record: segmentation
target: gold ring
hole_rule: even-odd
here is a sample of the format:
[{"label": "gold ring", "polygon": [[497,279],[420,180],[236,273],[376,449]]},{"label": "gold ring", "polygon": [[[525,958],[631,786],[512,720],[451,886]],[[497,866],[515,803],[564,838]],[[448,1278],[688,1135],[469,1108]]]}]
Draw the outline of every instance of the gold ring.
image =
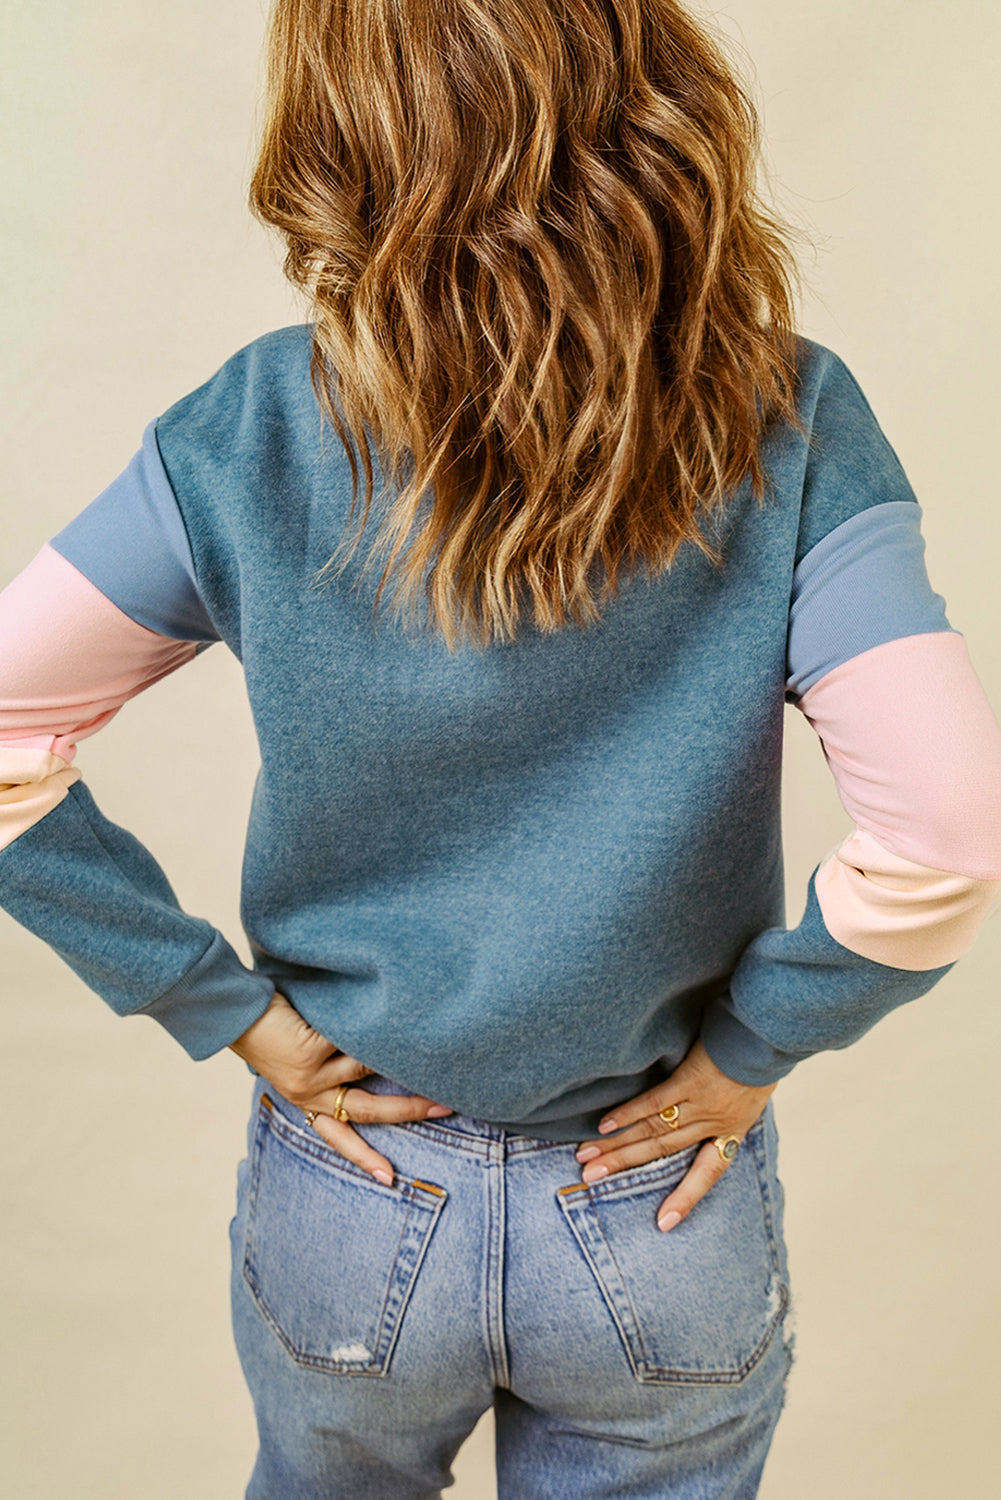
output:
[{"label": "gold ring", "polygon": [[347,1121],[351,1118],[343,1105],[343,1101],[350,1084],[341,1085],[335,1098],[332,1112],[335,1119],[342,1121]]},{"label": "gold ring", "polygon": [[680,1123],[679,1116],[679,1106],[675,1103],[657,1112],[659,1116],[670,1128],[675,1129],[679,1128]]},{"label": "gold ring", "polygon": [[740,1138],[734,1135],[714,1137],[713,1143],[716,1147],[724,1163],[728,1163],[736,1154],[741,1144]]}]

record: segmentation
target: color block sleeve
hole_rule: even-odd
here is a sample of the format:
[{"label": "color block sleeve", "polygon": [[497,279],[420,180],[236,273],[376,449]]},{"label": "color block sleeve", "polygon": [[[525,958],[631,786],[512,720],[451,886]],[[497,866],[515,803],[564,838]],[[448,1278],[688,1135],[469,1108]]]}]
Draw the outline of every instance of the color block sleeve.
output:
[{"label": "color block sleeve", "polygon": [[807,527],[817,530],[817,514],[843,515],[845,468],[854,474],[854,512],[809,542],[795,570],[789,622],[785,695],[815,730],[852,828],[821,860],[809,877],[805,915],[794,929],[772,928],[760,933],[742,953],[727,991],[708,1007],[701,1032],[705,1047],[720,1068],[738,1081],[756,1085],[775,1082],[809,1054],[849,1046],[895,1007],[927,993],[969,949],[1001,892],[1001,727],[970,659],[965,639],[948,621],[944,599],[932,589],[926,568],[920,509],[862,394],[842,366],[837,373],[837,406],[817,412],[823,428],[809,477]]},{"label": "color block sleeve", "polygon": [[245,966],[219,930],[182,909],[164,871],[140,840],[102,814],[75,760],[79,742],[104,728],[128,701],[220,640],[200,600],[185,528],[157,449],[154,423],[148,424],[141,447],[123,473],[40,550],[0,593],[0,907],[48,944],[118,1015],[147,1014],[161,1023],[196,1061],[231,1043],[266,1010],[274,991],[270,979]]}]

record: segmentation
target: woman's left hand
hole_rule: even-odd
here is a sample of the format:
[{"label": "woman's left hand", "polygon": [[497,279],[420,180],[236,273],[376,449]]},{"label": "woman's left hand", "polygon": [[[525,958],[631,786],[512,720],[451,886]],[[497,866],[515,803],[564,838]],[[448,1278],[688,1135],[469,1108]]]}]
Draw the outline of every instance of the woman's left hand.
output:
[{"label": "woman's left hand", "polygon": [[[577,1153],[577,1161],[584,1163],[583,1180],[589,1183],[631,1166],[673,1154],[705,1140],[689,1171],[659,1207],[658,1226],[666,1231],[682,1220],[721,1177],[731,1163],[722,1158],[713,1138],[734,1135],[742,1141],[749,1128],[759,1119],[778,1083],[756,1087],[734,1081],[716,1066],[699,1038],[672,1074],[659,1085],[614,1108],[598,1127],[600,1132],[618,1131],[614,1138],[583,1142]],[[679,1125],[673,1129],[658,1113],[677,1104]]]}]

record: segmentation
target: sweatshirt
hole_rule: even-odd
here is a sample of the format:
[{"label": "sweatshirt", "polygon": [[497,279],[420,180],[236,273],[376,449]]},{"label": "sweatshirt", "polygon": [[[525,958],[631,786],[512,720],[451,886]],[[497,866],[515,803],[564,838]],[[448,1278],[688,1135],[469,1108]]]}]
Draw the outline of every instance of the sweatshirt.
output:
[{"label": "sweatshirt", "polygon": [[[0,908],[50,946],[118,1016],[152,1016],[196,1062],[223,1050],[265,1012],[276,989],[333,1045],[409,1090],[517,1133],[566,1142],[594,1134],[604,1112],[667,1077],[699,1036],[716,1065],[739,1083],[770,1085],[817,1052],[850,1046],[891,1010],[930,991],[971,947],[1001,888],[1001,725],[926,569],[921,507],[858,382],[834,351],[799,337],[797,402],[807,433],[771,423],[761,446],[770,491],[764,505],[742,484],[716,524],[722,569],[689,543],[658,578],[636,569],[594,623],[544,632],[525,618],[515,640],[450,652],[439,635],[372,618],[375,581],[362,575],[369,530],[345,574],[314,580],[346,530],[352,490],[349,457],[323,417],[310,380],[311,323],[258,336],[146,426],[134,457],[0,590]],[[221,931],[181,905],[153,851],[100,810],[76,761],[79,742],[106,728],[130,699],[214,647],[232,651],[244,672],[259,756],[242,861],[240,917],[253,962],[247,966]],[[786,926],[781,813],[783,723],[791,704],[816,732],[849,826],[809,874],[802,920]]]}]

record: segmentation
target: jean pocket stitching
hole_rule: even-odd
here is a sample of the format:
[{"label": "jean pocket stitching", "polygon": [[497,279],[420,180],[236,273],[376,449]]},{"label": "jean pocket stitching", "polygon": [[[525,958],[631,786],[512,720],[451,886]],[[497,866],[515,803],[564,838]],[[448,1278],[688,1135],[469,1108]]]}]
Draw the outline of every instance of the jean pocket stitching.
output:
[{"label": "jean pocket stitching", "polygon": [[765,1231],[771,1258],[773,1275],[779,1280],[783,1280],[781,1257],[775,1207],[772,1194],[772,1179],[773,1165],[771,1161],[767,1137],[764,1127],[765,1121],[763,1115],[755,1124],[755,1136],[750,1146],[762,1207]]},{"label": "jean pocket stitching", "polygon": [[[442,1186],[397,1173],[394,1187],[387,1187],[333,1152],[321,1155],[310,1140],[284,1115],[261,1100],[250,1168],[247,1215],[242,1257],[242,1274],[260,1313],[290,1356],[300,1365],[336,1373],[379,1377],[387,1375],[406,1311],[433,1234],[449,1194]],[[304,1346],[304,1340],[286,1325],[292,1321],[288,1305],[283,1312],[274,1307],[260,1276],[260,1220],[259,1207],[265,1147],[270,1135],[278,1151],[287,1152],[300,1168],[331,1186],[348,1183],[384,1200],[387,1206],[403,1214],[393,1249],[385,1260],[385,1283],[380,1292],[377,1307],[369,1313],[371,1336],[364,1340],[348,1338],[338,1340],[326,1354]]]},{"label": "jean pocket stitching", "polygon": [[629,1291],[629,1279],[595,1209],[619,1198],[634,1198],[646,1190],[656,1196],[665,1186],[664,1178],[633,1179],[619,1195],[597,1192],[608,1184],[584,1185],[580,1195],[559,1189],[555,1196],[613,1321],[634,1377],[643,1383],[732,1384],[741,1382],[762,1359],[789,1305],[789,1289],[780,1272],[771,1222],[761,1185],[761,1169],[757,1150],[763,1132],[758,1128],[751,1154],[763,1217],[763,1230],[768,1264],[767,1301],[763,1309],[764,1319],[758,1338],[742,1359],[712,1368],[699,1368],[654,1360],[642,1318]]}]

